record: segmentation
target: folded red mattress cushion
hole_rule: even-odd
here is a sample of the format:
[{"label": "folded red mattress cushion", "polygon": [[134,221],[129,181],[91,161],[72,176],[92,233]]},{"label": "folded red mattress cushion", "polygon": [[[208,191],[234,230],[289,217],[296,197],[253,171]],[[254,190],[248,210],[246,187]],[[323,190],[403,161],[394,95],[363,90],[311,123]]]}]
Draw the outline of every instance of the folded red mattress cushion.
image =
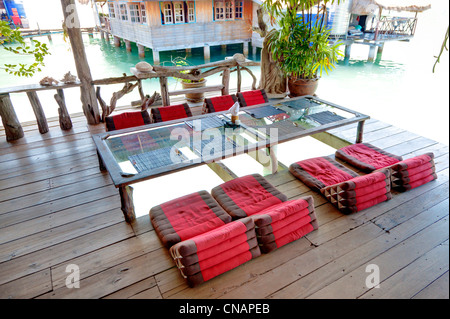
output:
[{"label": "folded red mattress cushion", "polygon": [[438,178],[435,172],[434,155],[433,153],[426,153],[397,163],[389,167],[392,172],[392,187],[398,191],[406,191],[425,184]]},{"label": "folded red mattress cushion", "polygon": [[324,156],[326,157],[321,157],[313,158],[297,162],[290,165],[289,169],[291,173],[309,187],[318,192],[323,188],[327,186],[332,185],[346,181],[358,176],[360,176],[355,172],[350,170],[330,157]]},{"label": "folded red mattress cushion", "polygon": [[255,90],[242,92],[238,92],[237,95],[239,102],[242,107],[249,106],[266,103],[269,102],[268,99],[267,95],[264,89],[260,89],[262,90]]},{"label": "folded red mattress cushion", "polygon": [[227,95],[209,98],[205,99],[206,112],[208,113],[219,112],[229,110],[238,99],[237,99],[236,95],[232,94],[233,95]]},{"label": "folded red mattress cushion", "polygon": [[266,253],[299,239],[314,230],[318,228],[317,220],[314,209],[314,204],[312,196],[308,196],[295,200],[287,201],[277,205],[273,206],[262,211],[258,214],[252,216],[255,222],[257,236],[261,251]]},{"label": "folded red mattress cushion", "polygon": [[343,213],[347,214],[357,212],[375,205],[381,202],[388,200],[392,198],[390,191],[391,186],[390,177],[390,169],[385,168],[364,176],[360,176],[344,182],[322,188],[321,192],[325,197],[329,201]]},{"label": "folded red mattress cushion", "polygon": [[209,280],[246,262],[260,255],[260,250],[257,244],[254,221],[250,218],[242,218],[200,235],[194,237],[176,244],[170,248],[170,253],[182,275],[186,279],[189,286],[192,287]]},{"label": "folded red mattress cushion", "polygon": [[205,191],[200,191],[165,203],[154,207],[150,211],[150,219],[156,233],[161,240],[164,246],[168,248],[173,245],[179,242],[220,227],[227,223],[231,222],[231,217],[223,210],[209,193]]},{"label": "folded red mattress cushion", "polygon": [[105,118],[106,128],[107,131],[111,131],[128,128],[132,127],[143,126],[141,125],[151,124],[151,119],[149,114],[146,110],[141,112],[125,112],[117,115],[109,116]]},{"label": "folded red mattress cushion", "polygon": [[392,154],[372,145],[368,143],[358,143],[360,144],[355,144],[344,147],[336,151],[335,155],[336,157],[365,172],[369,172],[392,165],[402,160],[402,157]]},{"label": "folded red mattress cushion", "polygon": [[274,205],[279,204],[287,200],[287,197],[270,184],[265,178],[258,174],[254,174],[238,178],[224,183],[212,189],[211,194],[223,208],[223,209],[235,219],[253,215],[258,213],[263,210]]},{"label": "folded red mattress cushion", "polygon": [[188,103],[183,104],[167,106],[156,108],[152,108],[151,110],[154,122],[161,122],[168,121],[185,118],[193,116]]}]

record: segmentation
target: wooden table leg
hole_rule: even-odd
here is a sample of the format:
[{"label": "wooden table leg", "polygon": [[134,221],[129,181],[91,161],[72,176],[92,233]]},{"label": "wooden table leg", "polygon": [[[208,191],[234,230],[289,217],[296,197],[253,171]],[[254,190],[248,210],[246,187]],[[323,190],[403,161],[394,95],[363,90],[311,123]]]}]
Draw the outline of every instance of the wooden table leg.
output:
[{"label": "wooden table leg", "polygon": [[273,146],[267,148],[269,153],[271,165],[271,173],[273,174],[277,172],[278,171],[278,167],[277,150],[277,145],[273,145]]},{"label": "wooden table leg", "polygon": [[365,121],[360,121],[359,123],[358,121],[357,134],[356,139],[356,143],[362,143],[363,141],[363,137],[364,125]]},{"label": "wooden table leg", "polygon": [[98,159],[100,171],[102,171],[102,172],[107,170],[105,165],[104,164],[104,163],[98,151],[97,152]]},{"label": "wooden table leg", "polygon": [[121,199],[121,208],[124,214],[125,218],[125,220],[129,223],[133,222],[136,218],[133,201],[133,188],[130,186],[119,186],[119,191]]}]

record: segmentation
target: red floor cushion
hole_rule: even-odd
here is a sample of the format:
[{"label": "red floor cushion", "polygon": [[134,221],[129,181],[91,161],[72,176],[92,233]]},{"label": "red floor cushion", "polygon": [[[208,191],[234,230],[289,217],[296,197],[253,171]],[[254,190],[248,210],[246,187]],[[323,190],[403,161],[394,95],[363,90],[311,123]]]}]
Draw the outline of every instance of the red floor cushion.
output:
[{"label": "red floor cushion", "polygon": [[264,89],[260,89],[262,90],[255,90],[242,92],[238,92],[237,95],[240,106],[244,107],[249,106],[266,103],[270,102],[269,101],[267,95]]},{"label": "red floor cushion", "polygon": [[368,172],[369,173],[375,170],[389,166],[394,164],[400,161],[402,161],[402,157],[392,154],[372,145],[368,143],[360,143],[347,146],[337,150],[335,154],[336,158],[340,159],[348,163],[354,167],[359,169],[364,172]]},{"label": "red floor cushion", "polygon": [[300,161],[290,165],[289,169],[292,174],[313,190],[319,191],[324,187],[346,181],[354,177],[360,176],[355,172],[350,170],[330,157],[324,156],[326,157],[318,157]]},{"label": "red floor cushion", "polygon": [[232,94],[233,95],[226,95],[209,98],[205,98],[204,105],[205,109],[205,113],[209,113],[225,111],[230,109],[238,99],[237,99],[236,95]]},{"label": "red floor cushion", "polygon": [[168,121],[185,118],[192,117],[192,113],[188,104],[186,103],[183,104],[167,106],[156,108],[151,108],[154,123]]},{"label": "red floor cushion", "polygon": [[268,253],[287,244],[303,237],[314,230],[318,229],[318,224],[314,208],[314,202],[312,196],[308,196],[295,200],[287,201],[277,205],[268,208],[262,211],[258,214],[252,216],[257,227],[256,231],[260,248],[263,253]]},{"label": "red floor cushion", "polygon": [[217,228],[231,222],[231,217],[223,210],[209,193],[205,191],[201,191],[178,198],[154,207],[150,211],[150,219],[156,233],[161,240],[164,246],[168,248],[177,243]]},{"label": "red floor cushion", "polygon": [[288,201],[286,196],[280,192],[268,182],[265,178],[258,174],[254,174],[234,179],[216,187],[212,191],[212,195],[217,201],[234,219],[241,218],[248,216],[252,217],[255,222],[258,234],[257,238],[262,252],[267,253],[273,250],[302,237],[313,230],[318,228],[316,217],[314,211],[314,205],[312,197],[301,198],[301,199]]},{"label": "red floor cushion", "polygon": [[422,155],[407,159],[390,166],[392,173],[392,185],[393,189],[403,192],[425,184],[438,178],[435,172],[434,155],[433,153],[427,153]]},{"label": "red floor cushion", "polygon": [[321,192],[329,202],[330,202],[343,213],[348,214],[357,212],[373,206],[387,200],[392,198],[391,192],[390,170],[386,168],[373,173],[353,178],[347,181],[325,187],[321,189]]},{"label": "red floor cushion", "polygon": [[149,114],[146,110],[141,112],[125,112],[120,114],[109,116],[105,118],[106,130],[111,131],[144,125],[151,124],[151,119]]},{"label": "red floor cushion", "polygon": [[287,197],[270,184],[265,178],[258,174],[254,174],[238,178],[227,182],[215,187],[211,192],[212,195],[225,210],[229,214],[235,219],[241,218],[257,214],[261,211],[267,208],[280,203],[286,201]]},{"label": "red floor cushion", "polygon": [[242,264],[256,257],[260,256],[260,250],[257,244],[254,221],[250,218],[243,218],[176,244],[170,248],[170,253],[182,275],[186,279],[189,286],[194,287]]}]

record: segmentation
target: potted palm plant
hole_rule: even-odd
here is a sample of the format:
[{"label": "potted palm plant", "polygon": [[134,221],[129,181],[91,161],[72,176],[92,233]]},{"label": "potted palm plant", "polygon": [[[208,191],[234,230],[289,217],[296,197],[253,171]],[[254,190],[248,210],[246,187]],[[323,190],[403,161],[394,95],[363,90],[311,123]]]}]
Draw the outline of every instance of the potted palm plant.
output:
[{"label": "potted palm plant", "polygon": [[333,0],[316,1],[312,0],[266,0],[263,5],[264,10],[268,13],[275,28],[268,32],[267,37],[268,48],[274,61],[278,61],[278,66],[288,79],[288,86],[291,96],[312,95],[315,91],[323,71],[327,73],[333,70],[338,57],[342,55],[339,50],[340,42],[330,45],[329,40],[329,31],[326,24],[327,18],[327,4],[333,3]]}]

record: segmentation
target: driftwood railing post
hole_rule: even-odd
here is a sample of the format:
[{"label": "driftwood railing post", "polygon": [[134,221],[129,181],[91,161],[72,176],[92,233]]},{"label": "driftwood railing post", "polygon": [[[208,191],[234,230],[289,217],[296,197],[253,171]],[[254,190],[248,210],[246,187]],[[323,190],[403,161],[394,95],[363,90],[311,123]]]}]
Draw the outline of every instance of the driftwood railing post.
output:
[{"label": "driftwood railing post", "polygon": [[14,110],[13,106],[11,102],[9,94],[0,94],[0,115],[5,130],[6,136],[6,141],[11,141],[19,139],[23,137],[24,133],[21,125]]},{"label": "driftwood railing post", "polygon": [[222,82],[223,88],[221,94],[224,95],[228,95],[229,93],[229,85],[230,73],[230,69],[228,68],[224,70],[222,74]]},{"label": "driftwood railing post", "polygon": [[38,128],[40,133],[42,134],[46,133],[50,130],[49,129],[46,117],[39,99],[36,91],[28,91],[30,92],[26,92],[33,110],[36,117]]},{"label": "driftwood railing post", "polygon": [[81,85],[80,89],[81,93],[81,100],[84,113],[87,119],[88,124],[98,124],[100,121],[100,114],[95,92],[94,87],[92,84],[92,78],[89,65],[87,59],[84,45],[83,43],[78,14],[76,9],[75,0],[61,0],[62,7],[66,29],[70,40],[72,50],[77,71],[78,78],[80,79]]},{"label": "driftwood railing post", "polygon": [[167,77],[161,76],[160,79],[160,83],[162,102],[163,106],[167,106],[170,105],[170,100],[168,90]]},{"label": "driftwood railing post", "polygon": [[64,130],[68,130],[72,128],[72,122],[66,106],[65,101],[64,93],[62,89],[57,89],[57,94],[54,95],[54,97],[57,102],[59,106],[58,110],[59,118],[60,128]]}]

